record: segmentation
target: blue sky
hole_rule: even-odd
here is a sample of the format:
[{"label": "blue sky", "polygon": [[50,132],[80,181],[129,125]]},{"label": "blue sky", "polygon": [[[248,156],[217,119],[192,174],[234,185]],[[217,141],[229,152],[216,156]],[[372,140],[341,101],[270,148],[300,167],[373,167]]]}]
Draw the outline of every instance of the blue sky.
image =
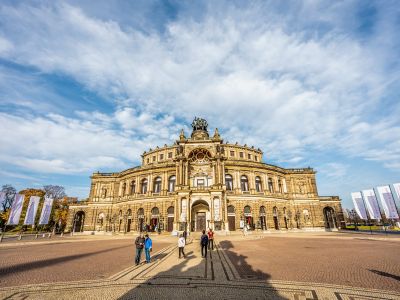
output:
[{"label": "blue sky", "polygon": [[350,192],[400,181],[400,109],[399,98],[400,8],[396,1],[95,1],[26,1],[1,1],[0,9],[0,184],[12,184],[19,189],[54,184],[64,185],[69,195],[84,198],[88,196],[91,173],[97,171],[118,171],[140,164],[140,154],[151,147],[173,143],[182,127],[189,133],[189,125],[195,115],[207,118],[212,131],[217,126],[225,140],[260,147],[264,152],[264,162],[287,167],[314,167],[317,171],[317,181],[320,195],[340,195],[345,207],[351,207]]}]

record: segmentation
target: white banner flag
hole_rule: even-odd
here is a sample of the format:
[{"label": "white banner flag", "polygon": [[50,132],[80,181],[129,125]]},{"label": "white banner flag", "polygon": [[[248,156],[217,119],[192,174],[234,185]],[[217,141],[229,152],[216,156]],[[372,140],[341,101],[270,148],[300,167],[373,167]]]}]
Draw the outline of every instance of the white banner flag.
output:
[{"label": "white banner flag", "polygon": [[48,224],[51,212],[53,201],[53,199],[48,197],[45,197],[43,206],[39,222],[39,225],[43,225]]},{"label": "white banner flag", "polygon": [[381,216],[377,199],[375,193],[373,189],[368,189],[370,190],[363,190],[362,193],[364,197],[364,201],[365,203],[371,219],[375,219],[380,220],[381,218]]},{"label": "white banner flag", "polygon": [[351,195],[355,209],[360,219],[367,219],[366,209],[365,208],[362,197],[361,192],[353,192],[355,193],[351,193]]},{"label": "white banner flag", "polygon": [[24,222],[24,225],[34,225],[35,223],[35,219],[37,211],[39,205],[40,197],[38,196],[31,196],[30,199],[27,210]]},{"label": "white banner flag", "polygon": [[395,202],[389,186],[379,186],[381,187],[377,187],[378,193],[380,197],[383,209],[387,218],[390,219],[395,219],[399,218],[396,208]]},{"label": "white banner flag", "polygon": [[393,186],[398,199],[400,200],[400,183],[394,183]]},{"label": "white banner flag", "polygon": [[10,215],[8,220],[7,225],[18,225],[19,223],[19,221],[22,210],[24,199],[24,195],[18,194],[16,194],[11,207]]}]

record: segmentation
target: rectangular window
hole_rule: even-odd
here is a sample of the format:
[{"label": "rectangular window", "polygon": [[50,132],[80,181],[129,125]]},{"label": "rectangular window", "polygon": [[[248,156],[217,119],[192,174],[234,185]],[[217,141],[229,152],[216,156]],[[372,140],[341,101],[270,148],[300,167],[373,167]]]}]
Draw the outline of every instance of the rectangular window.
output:
[{"label": "rectangular window", "polygon": [[149,157],[148,159],[147,157],[147,163],[151,162],[150,161]]},{"label": "rectangular window", "polygon": [[157,161],[156,160],[156,156],[153,156],[152,159],[153,162]]},{"label": "rectangular window", "polygon": [[172,152],[169,152],[168,154],[168,158],[172,158]]},{"label": "rectangular window", "polygon": [[164,156],[163,154],[160,154],[160,158],[159,156],[160,160],[163,160]]},{"label": "rectangular window", "polygon": [[255,161],[258,161],[258,156],[255,156]]},{"label": "rectangular window", "polygon": [[242,152],[239,153],[240,158],[243,158],[244,157],[244,153]]},{"label": "rectangular window", "polygon": [[197,179],[197,186],[200,187],[204,187],[205,183],[204,179]]},{"label": "rectangular window", "polygon": [[234,155],[234,151],[230,151],[230,156],[233,157]]},{"label": "rectangular window", "polygon": [[251,159],[251,154],[248,154],[248,159]]}]

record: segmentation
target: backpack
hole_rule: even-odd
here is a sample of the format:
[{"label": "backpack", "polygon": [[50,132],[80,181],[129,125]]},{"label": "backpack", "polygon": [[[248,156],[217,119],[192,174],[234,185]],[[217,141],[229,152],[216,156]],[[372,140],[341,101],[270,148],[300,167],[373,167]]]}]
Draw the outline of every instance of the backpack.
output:
[{"label": "backpack", "polygon": [[202,234],[201,241],[202,246],[203,245],[207,245],[208,241],[208,237],[205,233],[203,236]]}]

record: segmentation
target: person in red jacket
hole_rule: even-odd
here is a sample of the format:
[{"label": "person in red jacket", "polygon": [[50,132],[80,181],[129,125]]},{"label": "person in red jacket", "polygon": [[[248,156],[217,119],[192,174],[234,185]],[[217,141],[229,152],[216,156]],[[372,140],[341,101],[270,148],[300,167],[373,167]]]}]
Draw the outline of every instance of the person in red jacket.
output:
[{"label": "person in red jacket", "polygon": [[214,242],[213,243],[214,237],[214,233],[211,228],[210,228],[208,232],[208,248],[211,250],[213,250]]}]

